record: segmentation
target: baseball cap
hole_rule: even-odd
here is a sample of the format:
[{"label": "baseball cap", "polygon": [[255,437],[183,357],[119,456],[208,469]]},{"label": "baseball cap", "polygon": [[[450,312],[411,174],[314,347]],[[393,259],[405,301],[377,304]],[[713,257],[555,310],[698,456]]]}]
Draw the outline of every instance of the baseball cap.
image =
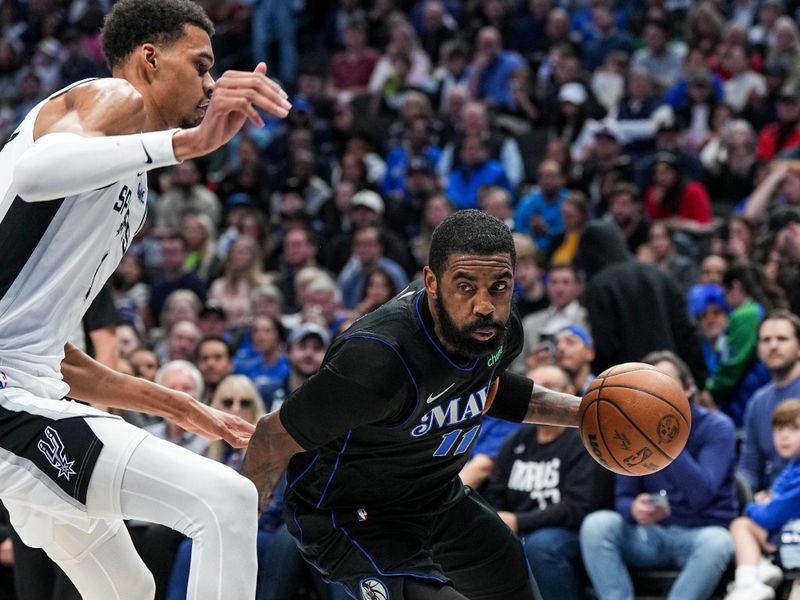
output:
[{"label": "baseball cap", "polygon": [[594,138],[601,137],[605,137],[613,140],[617,142],[621,141],[620,133],[617,127],[611,124],[606,124],[594,132]]},{"label": "baseball cap", "polygon": [[412,158],[408,165],[407,172],[419,172],[432,173],[435,171],[433,163],[426,157],[422,156],[417,156]]},{"label": "baseball cap", "polygon": [[288,337],[288,345],[292,345],[301,341],[310,336],[316,336],[321,342],[324,348],[327,348],[330,342],[330,335],[325,329],[314,323],[303,323],[292,330]]},{"label": "baseball cap", "polygon": [[211,301],[206,303],[200,312],[199,317],[204,318],[211,315],[215,315],[222,320],[226,320],[226,314],[224,308],[218,303]]},{"label": "baseball cap", "polygon": [[379,214],[383,214],[385,210],[384,202],[380,195],[373,191],[365,189],[356,193],[351,200],[351,207],[363,206]]},{"label": "baseball cap", "polygon": [[588,98],[586,90],[582,84],[574,82],[563,84],[561,87],[558,94],[558,100],[562,102],[567,102],[578,105],[584,104]]},{"label": "baseball cap", "polygon": [[230,195],[227,199],[226,203],[229,208],[236,206],[242,205],[251,206],[253,205],[253,199],[251,195],[243,192],[239,192]]},{"label": "baseball cap", "polygon": [[557,337],[563,335],[571,335],[580,339],[587,348],[593,348],[593,338],[586,329],[578,325],[571,325],[562,329],[557,333]]},{"label": "baseball cap", "polygon": [[796,85],[791,82],[787,82],[789,83],[785,83],[779,92],[778,97],[779,100],[790,100],[794,102],[798,102],[798,94],[800,91]]},{"label": "baseball cap", "polygon": [[719,285],[714,283],[707,283],[705,284],[696,284],[690,288],[688,296],[688,303],[691,314],[694,318],[698,317],[712,305],[716,305],[727,311],[727,307],[723,288]]}]

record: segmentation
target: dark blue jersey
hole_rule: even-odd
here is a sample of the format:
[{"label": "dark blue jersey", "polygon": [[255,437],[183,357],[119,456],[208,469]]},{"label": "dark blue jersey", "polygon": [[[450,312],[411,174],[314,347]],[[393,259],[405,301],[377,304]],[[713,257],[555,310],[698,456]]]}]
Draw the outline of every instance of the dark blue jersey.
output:
[{"label": "dark blue jersey", "polygon": [[445,500],[461,498],[462,487],[457,477],[479,432],[491,385],[522,349],[522,327],[514,309],[506,335],[487,356],[462,362],[446,352],[436,338],[423,285],[418,280],[381,308],[363,317],[333,342],[319,371],[281,407],[281,420],[288,431],[307,451],[292,458],[288,471],[289,492],[310,506],[352,516],[359,511],[419,511],[442,505]]}]

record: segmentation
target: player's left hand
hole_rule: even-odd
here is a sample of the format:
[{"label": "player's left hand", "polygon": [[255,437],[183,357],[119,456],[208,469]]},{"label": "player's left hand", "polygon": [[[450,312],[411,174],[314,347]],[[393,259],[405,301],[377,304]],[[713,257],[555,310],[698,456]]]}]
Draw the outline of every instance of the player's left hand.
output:
[{"label": "player's left hand", "polygon": [[174,419],[175,423],[186,430],[212,440],[222,439],[235,448],[241,448],[246,447],[255,430],[255,426],[234,415],[219,410],[193,401],[191,410]]}]

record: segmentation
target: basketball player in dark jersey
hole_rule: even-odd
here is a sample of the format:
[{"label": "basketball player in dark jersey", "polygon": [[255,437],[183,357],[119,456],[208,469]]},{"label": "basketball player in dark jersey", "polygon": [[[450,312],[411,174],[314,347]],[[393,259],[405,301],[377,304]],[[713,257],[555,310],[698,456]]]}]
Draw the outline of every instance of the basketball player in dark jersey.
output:
[{"label": "basketball player in dark jersey", "polygon": [[462,484],[458,475],[479,432],[483,413],[511,420],[576,426],[580,398],[535,386],[531,380],[505,371],[522,347],[522,327],[511,302],[515,256],[512,234],[502,222],[477,210],[464,210],[451,215],[434,232],[424,279],[411,284],[389,303],[358,321],[332,344],[320,371],[282,405],[258,424],[245,460],[245,472],[267,496],[287,466],[286,521],[306,559],[327,578],[345,585],[353,596],[364,600],[413,599],[527,600],[538,597],[519,541],[476,493]]}]

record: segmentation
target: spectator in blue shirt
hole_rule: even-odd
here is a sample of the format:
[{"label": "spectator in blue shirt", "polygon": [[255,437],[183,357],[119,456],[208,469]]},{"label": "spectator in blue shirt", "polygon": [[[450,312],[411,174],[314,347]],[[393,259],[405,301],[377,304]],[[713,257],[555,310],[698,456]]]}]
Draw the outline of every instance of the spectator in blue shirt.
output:
[{"label": "spectator in blue shirt", "polygon": [[425,116],[419,116],[411,119],[409,123],[402,143],[390,149],[386,161],[386,172],[382,184],[382,190],[385,196],[392,196],[400,199],[405,196],[405,181],[409,166],[413,159],[418,157],[426,159],[433,164],[437,163],[441,155],[441,148],[430,144],[429,119]]},{"label": "spectator in blue shirt", "polygon": [[290,366],[283,350],[283,344],[286,338],[286,331],[280,320],[273,316],[258,316],[254,319],[250,337],[250,344],[244,344],[234,356],[234,373],[248,376],[253,381],[261,397],[271,397],[275,389],[279,387],[290,371]]},{"label": "spectator in blue shirt", "polygon": [[[717,411],[712,411],[691,403],[691,431],[685,448],[671,464],[659,472],[641,477],[616,476],[616,511],[598,511],[587,516],[581,528],[580,539],[584,563],[598,596],[603,599],[633,599],[633,587],[627,567],[681,569],[668,595],[668,600],[707,599],[713,592],[733,555],[733,544],[727,528],[738,512],[734,474],[735,460],[735,429],[729,417]],[[643,360],[680,381],[688,399],[697,396],[697,389],[690,371],[684,362],[673,353],[660,350],[649,355]]]},{"label": "spectator in blue shirt", "polygon": [[511,186],[503,166],[500,162],[489,158],[486,142],[479,135],[469,135],[464,138],[461,150],[461,165],[451,172],[448,178],[446,191],[447,195],[459,209],[478,208],[478,191],[481,187],[495,185],[511,191]]},{"label": "spectator in blue shirt", "polygon": [[503,51],[501,33],[494,27],[488,26],[480,29],[476,37],[475,56],[467,74],[469,81],[469,86],[473,97],[483,100],[490,106],[500,109],[512,109],[515,105],[511,82],[513,73],[520,68],[527,68],[524,61],[516,52]]},{"label": "spectator in blue shirt", "polygon": [[745,506],[745,515],[738,518],[730,525],[736,551],[736,564],[735,581],[726,600],[771,600],[775,595],[773,588],[783,580],[782,570],[765,558],[764,553],[776,552],[781,528],[789,521],[800,517],[800,399],[790,399],[781,403],[771,416],[774,446],[778,454],[788,463],[768,491],[761,492],[755,496],[755,501]]},{"label": "spectator in blue shirt", "polygon": [[538,170],[537,181],[539,189],[521,200],[515,212],[515,231],[532,235],[535,239],[537,246],[546,253],[550,248],[552,240],[564,230],[564,226],[561,211],[561,205],[568,192],[564,186],[565,180],[560,165],[556,161],[548,159],[541,163]]},{"label": "spectator in blue shirt", "polygon": [[787,462],[776,451],[772,438],[771,416],[777,406],[786,399],[800,398],[800,318],[787,310],[778,309],[768,313],[759,325],[758,334],[758,357],[770,372],[772,381],[754,394],[747,407],[744,419],[744,436],[738,468],[749,482],[752,489],[757,492],[769,488]]}]

